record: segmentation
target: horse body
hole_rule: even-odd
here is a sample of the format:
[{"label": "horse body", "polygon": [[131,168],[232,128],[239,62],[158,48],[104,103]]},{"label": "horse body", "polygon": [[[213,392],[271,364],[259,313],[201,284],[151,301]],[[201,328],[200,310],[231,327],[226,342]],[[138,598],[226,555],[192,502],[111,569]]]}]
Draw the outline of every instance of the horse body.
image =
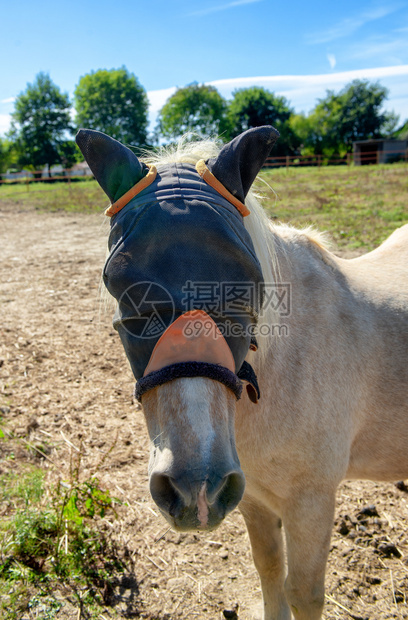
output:
[{"label": "horse body", "polygon": [[[329,252],[316,234],[270,224],[256,200],[250,195],[247,201],[252,214],[244,222],[261,266],[264,282],[290,285],[291,310],[279,319],[286,329],[259,338],[260,351],[249,351],[245,360],[256,370],[262,395],[257,405],[244,395],[239,402],[231,389],[207,375],[173,378],[143,393],[142,404],[151,441],[149,472],[151,494],[165,517],[176,529],[212,529],[238,504],[245,490],[240,506],[248,529],[255,563],[261,580],[265,620],[319,620],[323,609],[325,565],[328,557],[337,485],[345,478],[392,480],[408,477],[408,226],[402,227],[375,251],[356,259],[344,260]],[[78,141],[100,183],[114,203],[110,208],[114,212],[125,190],[144,175],[140,162],[127,149],[100,133],[86,131]],[[245,158],[254,153],[253,135],[248,132],[222,150],[223,158],[209,161],[216,172],[235,188],[236,179],[242,181],[246,195],[254,175]],[[114,258],[109,285],[121,299],[121,278],[130,263],[137,263],[139,245],[126,247],[127,230],[120,231],[121,222],[130,222],[133,211],[140,220],[149,212],[141,206],[139,211],[133,206],[118,223],[110,255]],[[206,154],[193,145],[169,155],[158,163],[185,162],[192,165]],[[258,322],[270,327],[277,315],[265,306]],[[119,174],[116,178],[103,163],[107,155],[117,159]],[[192,202],[183,202],[183,214],[197,205],[197,194]],[[126,348],[131,364],[134,360],[136,347]],[[268,138],[268,128],[260,128],[261,139]],[[123,186],[124,170],[129,174],[125,189],[116,190]],[[148,247],[154,257],[159,249],[153,243]],[[284,555],[283,528],[286,540],[287,570]],[[207,157],[214,156],[214,146],[209,144]],[[264,142],[264,157],[270,150],[270,142]],[[188,265],[178,263],[188,276]],[[167,200],[166,209],[173,208]]]},{"label": "horse body", "polygon": [[[257,455],[267,449],[276,459],[281,450],[285,461],[289,451],[292,459],[304,458],[305,463],[295,463],[295,478],[311,461],[315,468],[316,460],[321,453],[326,471],[331,466],[339,477],[393,480],[406,476],[408,471],[407,385],[408,381],[408,270],[401,267],[408,264],[408,225],[399,230],[378,249],[363,257],[349,260],[339,259],[301,232],[284,229],[283,236],[277,227],[273,233],[282,282],[291,282],[292,298],[292,313],[284,319],[289,335],[272,340],[267,359],[258,367],[255,352],[251,355],[263,388],[263,397],[256,408],[243,400],[238,403],[237,441],[241,462],[245,457],[245,447],[263,443],[246,451]],[[336,447],[340,443],[342,455],[338,457]],[[406,240],[404,253],[398,248]],[[331,453],[323,456],[325,448]]]},{"label": "horse body", "polygon": [[[360,478],[376,480],[395,480],[408,476],[408,392],[408,271],[402,267],[408,264],[408,225],[396,232],[377,250],[361,258],[345,260],[336,257],[299,232],[275,229],[275,242],[282,281],[292,282],[292,314],[284,320],[288,323],[288,336],[273,340],[267,360],[257,371],[265,392],[257,408],[245,401],[237,405],[236,441],[242,467],[246,477],[246,491],[241,507],[248,527],[255,561],[262,581],[266,619],[291,618],[287,601],[295,617],[310,620],[320,617],[324,596],[324,573],[333,521],[335,491],[343,478]],[[288,577],[284,588],[284,570],[280,518],[286,531],[288,558]]]}]

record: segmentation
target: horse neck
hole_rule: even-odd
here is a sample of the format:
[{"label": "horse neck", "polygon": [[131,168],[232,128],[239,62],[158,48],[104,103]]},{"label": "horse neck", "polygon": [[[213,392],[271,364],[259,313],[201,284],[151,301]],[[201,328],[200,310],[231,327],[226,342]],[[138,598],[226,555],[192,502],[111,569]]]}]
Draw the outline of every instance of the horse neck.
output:
[{"label": "horse neck", "polygon": [[290,307],[288,311],[278,309],[275,328],[271,330],[264,350],[261,355],[253,354],[251,360],[260,376],[270,376],[272,371],[277,378],[285,378],[288,366],[296,363],[299,356],[316,347],[324,347],[324,339],[329,329],[328,315],[332,312],[337,299],[336,292],[343,277],[335,257],[326,250],[314,237],[286,227],[277,226],[272,228],[269,241],[276,257],[276,265],[274,270],[275,284],[282,297],[286,290]]},{"label": "horse neck", "polygon": [[[333,390],[333,375],[337,386],[353,385],[355,391],[369,375],[387,377],[394,382],[397,374],[407,376],[406,363],[402,341],[408,321],[408,312],[403,310],[403,294],[396,294],[391,271],[388,286],[383,277],[379,278],[380,264],[376,263],[375,256],[351,260],[338,258],[326,250],[313,235],[277,226],[271,231],[271,241],[274,245],[278,264],[276,272],[277,282],[286,283],[290,287],[291,303],[289,316],[280,316],[280,325],[287,329],[279,335],[276,331],[270,335],[268,345],[263,355],[252,354],[251,362],[257,372],[261,392],[264,385],[265,403],[290,395],[284,406],[291,408],[301,385],[324,385]],[[366,371],[364,377],[361,362],[363,358]],[[300,397],[299,406],[305,406]]]},{"label": "horse neck", "polygon": [[[261,397],[256,406],[244,395],[238,403],[236,429],[240,457],[248,464],[251,460],[255,444],[260,450],[259,437],[269,437],[268,442],[278,450],[279,437],[286,437],[290,441],[295,432],[295,427],[302,428],[304,410],[312,405],[305,403],[305,394],[314,394],[312,386],[323,384],[331,378],[327,374],[327,356],[336,356],[333,341],[340,324],[330,322],[336,302],[336,289],[341,273],[328,252],[311,238],[306,235],[286,228],[274,227],[270,234],[270,242],[273,246],[276,257],[275,275],[277,283],[288,285],[290,293],[290,312],[279,318],[279,329],[270,333],[268,343],[262,342],[259,351],[250,353],[247,359],[257,374]],[[252,420],[252,426],[248,427],[248,420]],[[279,434],[274,433],[279,427]]]}]

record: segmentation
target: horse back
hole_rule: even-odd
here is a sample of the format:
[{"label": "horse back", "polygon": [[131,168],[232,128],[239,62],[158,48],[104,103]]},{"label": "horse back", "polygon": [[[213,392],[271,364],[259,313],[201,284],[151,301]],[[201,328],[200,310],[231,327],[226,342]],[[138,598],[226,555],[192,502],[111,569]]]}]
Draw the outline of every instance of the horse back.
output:
[{"label": "horse back", "polygon": [[361,325],[365,325],[367,332],[367,343],[359,350],[355,350],[353,355],[360,355],[365,396],[363,409],[357,417],[360,421],[353,443],[349,475],[377,479],[392,479],[408,475],[408,454],[406,448],[408,444],[408,224],[397,230],[377,249],[359,258],[341,262],[341,268],[355,300],[355,311]]}]

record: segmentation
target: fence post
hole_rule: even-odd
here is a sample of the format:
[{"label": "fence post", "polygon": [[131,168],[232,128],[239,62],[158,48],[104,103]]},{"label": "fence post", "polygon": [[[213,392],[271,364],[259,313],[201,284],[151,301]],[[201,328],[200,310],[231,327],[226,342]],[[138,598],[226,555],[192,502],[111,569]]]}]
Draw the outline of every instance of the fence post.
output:
[{"label": "fence post", "polygon": [[321,165],[321,154],[318,154],[318,166],[320,169]]},{"label": "fence post", "polygon": [[26,186],[28,192],[29,190],[29,179],[27,175],[26,177]]},{"label": "fence post", "polygon": [[290,159],[288,155],[286,157],[286,169],[290,168],[289,167],[289,161]]}]

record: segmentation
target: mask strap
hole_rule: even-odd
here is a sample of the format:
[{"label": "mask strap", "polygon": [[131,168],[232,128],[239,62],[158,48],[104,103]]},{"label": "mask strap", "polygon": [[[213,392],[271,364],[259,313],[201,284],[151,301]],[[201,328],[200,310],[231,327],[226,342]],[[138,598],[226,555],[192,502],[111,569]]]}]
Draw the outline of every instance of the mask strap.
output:
[{"label": "mask strap", "polygon": [[[246,205],[239,200],[224,187],[212,173],[208,168],[203,159],[196,163],[196,169],[201,178],[236,208],[243,217],[249,216],[250,212]],[[157,175],[157,168],[153,165],[149,165],[149,170],[146,176],[144,177],[129,190],[118,200],[111,204],[105,211],[106,216],[111,217],[116,214],[122,209],[137,195],[151,184],[155,179]]]},{"label": "mask strap", "polygon": [[149,170],[145,177],[144,177],[129,190],[118,200],[109,206],[105,211],[105,216],[111,217],[116,214],[122,209],[138,194],[152,183],[155,179],[157,175],[157,168],[153,165],[149,165]]},{"label": "mask strap", "polygon": [[246,205],[239,200],[224,187],[221,183],[212,173],[206,165],[204,160],[199,160],[196,165],[196,169],[201,178],[214,189],[229,202],[236,207],[239,212],[243,217],[248,216],[250,212]]},{"label": "mask strap", "polygon": [[238,378],[247,382],[246,388],[248,396],[252,402],[256,404],[260,396],[260,392],[257,377],[252,367],[248,362],[244,361],[240,369],[237,374]]},{"label": "mask strap", "polygon": [[218,364],[214,364],[203,362],[190,361],[172,364],[156,371],[151,372],[137,381],[135,392],[136,399],[140,402],[143,394],[152,389],[178,378],[195,377],[206,377],[217,381],[223,384],[233,392],[237,400],[240,399],[243,387],[241,380],[230,370]]}]

